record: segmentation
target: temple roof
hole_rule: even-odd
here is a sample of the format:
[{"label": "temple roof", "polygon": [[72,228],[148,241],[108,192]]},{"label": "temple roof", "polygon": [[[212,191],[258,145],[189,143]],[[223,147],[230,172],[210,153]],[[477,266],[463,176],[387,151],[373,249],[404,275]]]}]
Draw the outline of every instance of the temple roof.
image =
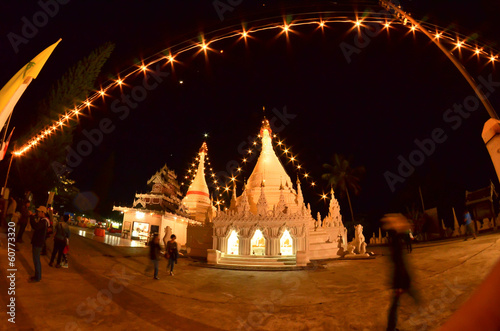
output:
[{"label": "temple roof", "polygon": [[260,136],[262,140],[262,149],[256,164],[249,178],[245,188],[248,197],[251,210],[254,214],[257,212],[257,203],[263,191],[267,201],[268,208],[271,209],[279,202],[281,193],[284,193],[285,201],[289,204],[293,204],[297,205],[296,200],[297,194],[293,188],[291,180],[275,152],[272,145],[272,132],[268,120],[264,118],[261,129]]}]

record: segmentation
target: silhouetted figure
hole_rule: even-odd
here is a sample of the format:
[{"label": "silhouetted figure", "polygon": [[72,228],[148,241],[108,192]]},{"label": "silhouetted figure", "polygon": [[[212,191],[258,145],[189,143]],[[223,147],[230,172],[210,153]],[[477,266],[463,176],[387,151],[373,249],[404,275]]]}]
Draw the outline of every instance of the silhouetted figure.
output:
[{"label": "silhouetted figure", "polygon": [[29,279],[32,282],[39,282],[41,279],[41,267],[40,256],[42,248],[45,243],[46,236],[46,232],[49,225],[49,221],[46,215],[46,207],[41,206],[37,208],[37,219],[31,219],[30,223],[33,230],[34,230],[32,238],[32,248],[33,260],[35,271],[35,275]]},{"label": "silhouetted figure", "polygon": [[475,238],[476,240],[476,236],[475,232],[474,227],[470,213],[468,210],[465,210],[464,215],[464,223],[466,227],[465,233],[465,237],[464,241],[466,241],[468,238],[469,234],[472,234],[474,240]]},{"label": "silhouetted figure", "polygon": [[387,330],[390,331],[396,330],[397,320],[397,312],[401,295],[406,292],[411,295],[416,302],[418,302],[417,296],[411,284],[411,278],[405,258],[403,250],[402,243],[405,239],[410,228],[410,225],[407,219],[401,214],[386,214],[382,220],[383,224],[383,229],[387,230],[389,235],[389,246],[391,254],[391,259],[393,263],[393,277],[392,288],[394,289],[392,303],[388,315],[388,323]]},{"label": "silhouetted figure", "polygon": [[160,250],[159,237],[157,233],[155,233],[150,243],[150,257],[153,263],[154,267],[154,279],[158,280],[159,279],[158,274],[160,255]]}]

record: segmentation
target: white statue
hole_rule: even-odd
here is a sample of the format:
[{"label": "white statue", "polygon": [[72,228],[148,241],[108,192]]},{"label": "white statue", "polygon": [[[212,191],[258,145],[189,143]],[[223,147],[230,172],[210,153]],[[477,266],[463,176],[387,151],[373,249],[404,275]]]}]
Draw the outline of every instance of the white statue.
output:
[{"label": "white statue", "polygon": [[353,244],[355,248],[354,252],[358,254],[361,254],[361,249],[362,243],[365,243],[365,238],[362,231],[363,231],[363,228],[361,224],[359,224],[355,226],[355,237],[352,243]]},{"label": "white statue", "polygon": [[172,230],[170,226],[167,226],[165,229],[165,234],[163,238],[163,241],[166,248],[168,242],[170,241],[170,237],[172,234]]}]

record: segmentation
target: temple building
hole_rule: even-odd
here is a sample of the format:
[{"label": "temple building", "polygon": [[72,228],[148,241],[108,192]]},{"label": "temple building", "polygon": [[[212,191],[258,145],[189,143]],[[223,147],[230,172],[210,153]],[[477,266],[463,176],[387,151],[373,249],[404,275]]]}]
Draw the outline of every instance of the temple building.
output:
[{"label": "temple building", "polygon": [[123,220],[122,237],[137,240],[145,241],[154,233],[158,233],[162,239],[165,234],[168,226],[177,237],[177,241],[182,245],[185,245],[187,238],[186,230],[189,223],[198,224],[199,222],[190,218],[188,214],[184,210],[180,198],[181,196],[176,174],[165,165],[148,180],[147,184],[151,189],[150,193],[140,194],[136,194],[132,207],[113,206],[113,211],[118,211],[122,212],[124,216]]},{"label": "temple building", "polygon": [[312,259],[323,259],[337,257],[339,236],[345,245],[347,231],[343,225],[338,204],[332,192],[329,214],[322,222],[319,213],[316,220],[312,217],[310,207],[304,202],[299,179],[294,188],[291,180],[277,156],[272,146],[272,132],[268,119],[263,119],[260,134],[262,149],[254,169],[245,186],[241,195],[237,196],[235,186],[230,206],[226,211],[218,210],[213,220],[213,249],[208,251],[208,262],[215,264],[232,264],[238,256],[238,264],[250,264],[254,265],[265,264],[286,260],[288,264],[305,265]]}]

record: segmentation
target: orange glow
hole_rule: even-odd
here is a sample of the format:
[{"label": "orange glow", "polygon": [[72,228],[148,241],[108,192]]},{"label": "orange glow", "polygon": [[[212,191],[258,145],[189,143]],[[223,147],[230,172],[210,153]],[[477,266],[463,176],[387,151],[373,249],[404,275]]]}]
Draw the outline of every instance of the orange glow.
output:
[{"label": "orange glow", "polygon": [[245,158],[241,161],[243,162],[247,162],[247,159]]},{"label": "orange glow", "polygon": [[385,28],[389,29],[390,25],[389,21],[388,23],[387,21],[384,25]]},{"label": "orange glow", "polygon": [[315,182],[312,182],[311,185],[314,186],[316,185]]},{"label": "orange glow", "polygon": [[411,31],[415,31],[416,30],[416,26],[414,25],[411,26]]},{"label": "orange glow", "polygon": [[117,82],[117,84],[121,86],[123,83],[124,82],[120,79],[118,79]]},{"label": "orange glow", "polygon": [[436,39],[438,39],[442,36],[441,35],[440,33],[436,33],[435,36]]},{"label": "orange glow", "polygon": [[325,24],[322,20],[319,24],[319,26],[323,28]]},{"label": "orange glow", "polygon": [[99,91],[99,92],[101,96],[104,96],[105,94],[106,93],[102,90]]}]

